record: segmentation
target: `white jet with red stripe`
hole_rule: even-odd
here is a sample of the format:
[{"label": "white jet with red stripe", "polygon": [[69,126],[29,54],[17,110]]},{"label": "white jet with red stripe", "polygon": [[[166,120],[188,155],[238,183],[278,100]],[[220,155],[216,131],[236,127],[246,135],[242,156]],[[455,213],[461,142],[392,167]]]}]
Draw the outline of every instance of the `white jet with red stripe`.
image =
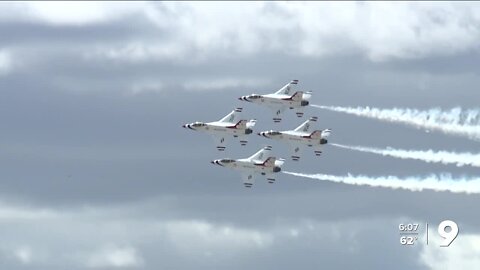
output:
[{"label": "white jet with red stripe", "polygon": [[257,94],[253,94],[245,96],[239,97],[239,100],[245,101],[265,106],[269,108],[274,111],[273,121],[277,123],[281,122],[282,118],[280,116],[281,113],[288,108],[296,110],[296,115],[299,117],[303,117],[303,109],[309,105],[309,100],[311,97],[312,92],[294,91],[293,92],[293,88],[298,84],[298,80],[292,80],[287,84],[279,90],[274,93],[261,95]]},{"label": "white jet with red stripe", "polygon": [[274,175],[281,171],[281,167],[284,163],[284,159],[274,157],[270,155],[271,146],[265,146],[257,152],[251,156],[247,158],[239,159],[231,159],[229,158],[213,160],[211,163],[217,165],[237,170],[241,172],[243,181],[245,187],[249,188],[253,185],[255,177],[259,174],[265,176],[269,184],[270,183],[274,183],[276,179]]},{"label": "white jet with red stripe", "polygon": [[230,113],[221,119],[217,121],[211,122],[196,122],[188,124],[183,125],[182,127],[193,130],[198,131],[205,132],[213,136],[216,146],[217,150],[224,151],[226,147],[228,140],[233,137],[239,139],[241,145],[244,146],[248,143],[247,135],[254,133],[252,129],[255,125],[256,119],[248,120],[239,119],[243,108],[236,108]]},{"label": "white jet with red stripe", "polygon": [[286,142],[291,146],[291,156],[292,160],[297,161],[300,159],[300,152],[304,146],[313,147],[316,156],[320,156],[322,152],[320,148],[323,145],[328,143],[327,138],[332,133],[331,129],[318,130],[310,131],[312,125],[317,121],[317,117],[312,117],[293,130],[279,131],[270,130],[257,133],[259,135],[268,138]]}]

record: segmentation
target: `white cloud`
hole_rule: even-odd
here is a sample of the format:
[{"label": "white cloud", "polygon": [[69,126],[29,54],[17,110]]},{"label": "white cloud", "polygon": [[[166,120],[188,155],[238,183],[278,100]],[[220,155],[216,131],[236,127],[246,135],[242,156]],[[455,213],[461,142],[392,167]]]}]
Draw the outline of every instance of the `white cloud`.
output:
[{"label": "white cloud", "polygon": [[74,25],[80,25],[97,23],[115,19],[124,15],[137,12],[143,8],[143,6],[138,4],[123,2],[108,3],[96,1],[81,1],[77,2],[65,1],[45,1],[41,2],[30,2],[24,3],[24,14],[35,20],[46,22],[51,24]]},{"label": "white cloud", "polygon": [[192,221],[174,221],[166,223],[166,230],[167,236],[176,247],[183,251],[198,251],[203,249],[210,250],[214,250],[220,252],[227,250],[245,249],[246,250],[254,248],[262,248],[270,246],[273,240],[273,236],[269,234],[254,230],[237,228],[230,226],[221,226],[202,221],[190,220]]},{"label": "white cloud", "polygon": [[446,2],[441,5],[426,2],[422,3],[389,3],[372,4],[369,8],[361,10],[364,20],[360,20],[358,27],[352,35],[353,39],[367,54],[372,60],[382,60],[390,58],[419,58],[427,56],[448,55],[475,49],[480,44],[478,24],[480,20],[480,10],[477,5],[468,5]]},{"label": "white cloud", "polygon": [[179,86],[188,91],[212,91],[229,89],[241,87],[245,88],[246,91],[254,92],[256,91],[261,92],[263,87],[267,86],[270,82],[266,79],[256,78],[243,78],[225,77],[223,78],[197,79],[185,78],[182,83],[174,82],[169,82],[165,83],[160,81],[151,80],[151,81],[146,80],[133,83],[128,92],[129,95],[138,95],[144,93],[153,92],[155,93],[162,92],[168,89],[175,89]]},{"label": "white cloud", "polygon": [[[166,246],[174,254],[192,254],[216,255],[222,258],[234,256],[242,252],[269,247],[273,241],[273,235],[262,231],[221,224],[209,221],[202,221],[186,219],[175,219],[153,218],[148,216],[132,217],[140,209],[153,207],[148,203],[143,203],[126,206],[108,207],[87,207],[58,210],[18,206],[20,205],[1,203],[0,208],[0,229],[4,236],[0,244],[0,256],[5,253],[13,261],[24,264],[49,266],[53,264],[66,266],[81,264],[91,268],[136,268],[148,263],[141,253],[144,247],[153,241],[157,245]],[[40,249],[44,253],[34,256],[33,247],[17,244],[31,242],[36,249]],[[56,254],[48,257],[47,254]]]},{"label": "white cloud", "polygon": [[13,207],[6,204],[0,202],[0,223],[8,221],[9,222],[19,220],[45,219],[51,219],[57,216],[56,213],[48,209],[33,208],[18,206]]},{"label": "white cloud", "polygon": [[236,87],[245,87],[250,89],[254,87],[259,90],[258,88],[269,84],[268,80],[257,78],[218,78],[216,79],[202,80],[198,80],[193,79],[184,83],[183,82],[183,86],[186,90],[190,90],[194,91],[199,90],[217,90]]},{"label": "white cloud", "polygon": [[96,268],[114,268],[137,267],[143,265],[143,260],[136,249],[132,247],[126,246],[127,247],[108,246],[96,251],[88,258],[87,263],[87,267]]},{"label": "white cloud", "polygon": [[31,247],[26,246],[22,246],[24,247],[20,247],[15,250],[14,253],[15,258],[23,264],[27,264],[31,263],[32,259],[32,252],[30,248]]},{"label": "white cloud", "polygon": [[440,238],[433,234],[430,238],[429,245],[423,245],[420,258],[423,263],[432,270],[446,270],[469,269],[480,269],[480,235],[472,234],[464,234],[460,232],[457,238],[453,241],[449,247],[440,247]]},{"label": "white cloud", "polygon": [[290,232],[290,236],[295,238],[299,236],[300,233],[298,229],[290,229],[289,234]]},{"label": "white cloud", "polygon": [[[33,243],[33,245],[25,244],[13,243],[10,245],[5,245],[5,240],[9,237],[2,236],[2,243],[0,243],[0,262],[2,262],[2,267],[5,262],[12,263],[19,266],[31,266],[40,265],[44,263],[49,258],[49,254],[44,250],[38,249],[38,243]],[[15,236],[19,241],[23,241],[26,239],[22,239],[22,236]],[[26,240],[29,241],[30,239]]]},{"label": "white cloud", "polygon": [[153,82],[149,82],[135,83],[131,88],[130,94],[135,95],[146,92],[159,92],[163,90],[164,89],[164,85],[160,82],[151,81]]},{"label": "white cloud", "polygon": [[[436,55],[448,55],[476,49],[480,43],[480,30],[477,26],[480,22],[480,7],[474,4],[442,3],[392,3],[388,2],[374,3],[357,3],[353,2],[333,3],[293,3],[289,2],[257,3],[164,3],[159,9],[147,8],[148,17],[163,29],[170,29],[171,37],[146,44],[138,43],[127,44],[123,48],[106,51],[109,57],[128,59],[147,59],[151,56],[165,58],[182,58],[192,61],[224,53],[231,57],[255,53],[276,52],[305,56],[320,56],[334,54],[364,53],[370,60],[381,61],[398,58],[418,58]],[[251,21],[245,18],[256,18]]]},{"label": "white cloud", "polygon": [[[101,56],[117,61],[182,60],[189,62],[201,61],[218,56],[230,57],[277,52],[292,55],[322,57],[323,55],[361,53],[373,61],[384,61],[394,59],[409,59],[440,55],[449,55],[476,50],[480,44],[480,6],[473,2],[467,3],[443,2],[439,3],[419,2],[343,2],[339,3],[321,2],[244,2],[226,3],[162,2],[158,3],[146,2],[41,2],[12,3],[1,13],[6,15],[3,20],[32,20],[49,24],[78,25],[101,23],[129,16],[143,17],[151,21],[162,35],[127,40],[119,44],[101,46],[88,53],[96,57]],[[10,16],[12,12],[19,16]]]},{"label": "white cloud", "polygon": [[8,52],[0,50],[0,76],[3,75],[4,75],[10,72],[12,67],[12,63],[10,54]]},{"label": "white cloud", "polygon": [[[0,245],[0,258],[8,259],[7,263],[24,264],[34,268],[55,268],[64,269],[84,266],[90,268],[126,268],[157,267],[159,262],[167,260],[178,266],[184,265],[181,259],[186,258],[192,263],[222,263],[234,264],[252,252],[263,253],[268,256],[282,252],[286,254],[298,248],[305,247],[317,249],[320,253],[324,250],[346,253],[356,258],[371,251],[367,240],[370,235],[374,234],[379,238],[392,239],[384,246],[393,249],[402,247],[392,237],[392,231],[384,228],[395,228],[399,222],[395,219],[370,217],[366,219],[319,220],[315,219],[288,219],[274,222],[268,226],[247,227],[237,224],[228,224],[207,220],[168,218],[163,211],[172,208],[176,202],[168,203],[169,200],[156,200],[147,202],[126,204],[107,207],[82,207],[44,210],[43,208],[27,207],[4,203],[0,204],[0,211],[6,208],[11,212],[22,212],[22,215],[11,215],[6,219],[0,220],[0,230],[2,234]],[[423,247],[418,259],[432,269],[477,269],[480,265],[480,235],[461,234],[449,248],[438,248],[432,238],[430,245]],[[35,214],[38,210],[53,213],[47,218]],[[24,220],[24,215],[35,219]],[[387,257],[392,253],[385,251]]]}]

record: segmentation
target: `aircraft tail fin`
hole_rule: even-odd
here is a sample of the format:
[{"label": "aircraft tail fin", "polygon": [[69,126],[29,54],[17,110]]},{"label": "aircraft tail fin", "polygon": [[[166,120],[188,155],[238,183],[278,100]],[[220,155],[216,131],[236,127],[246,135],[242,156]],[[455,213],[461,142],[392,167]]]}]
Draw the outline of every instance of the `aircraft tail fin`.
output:
[{"label": "aircraft tail fin", "polygon": [[241,111],[242,113],[242,108],[235,108],[234,110],[218,121],[219,122],[226,122],[233,123],[239,118]]},{"label": "aircraft tail fin", "polygon": [[[307,120],[296,128],[294,131],[300,131],[305,132],[305,133],[310,131],[311,126],[316,122],[318,118],[314,116]],[[302,114],[303,116],[303,113]]]},{"label": "aircraft tail fin", "polygon": [[257,152],[248,158],[248,159],[253,160],[263,160],[264,156],[270,151],[271,151],[272,147],[270,146],[265,146]]},{"label": "aircraft tail fin", "polygon": [[275,94],[279,94],[288,95],[291,91],[294,86],[298,84],[298,80],[294,79],[296,80],[293,80],[288,83],[275,93]]}]

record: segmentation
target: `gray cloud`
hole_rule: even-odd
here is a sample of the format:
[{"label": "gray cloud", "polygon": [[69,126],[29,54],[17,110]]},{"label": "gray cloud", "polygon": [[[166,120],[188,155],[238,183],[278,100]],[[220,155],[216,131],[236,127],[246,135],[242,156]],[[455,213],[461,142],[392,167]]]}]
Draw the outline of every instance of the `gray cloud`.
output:
[{"label": "gray cloud", "polygon": [[[209,160],[226,156],[237,158],[248,156],[263,144],[272,144],[276,156],[286,156],[288,147],[254,136],[246,147],[231,144],[225,153],[216,153],[210,137],[180,128],[186,122],[216,120],[237,106],[244,106],[244,117],[258,119],[258,129],[290,129],[300,124],[295,115],[287,113],[281,126],[273,125],[269,110],[238,102],[237,96],[252,93],[268,93],[280,87],[288,80],[300,79],[299,88],[314,91],[313,102],[320,105],[345,106],[407,107],[425,110],[436,106],[446,110],[459,106],[466,109],[478,107],[478,33],[478,5],[474,3],[379,3],[226,3],[220,4],[156,3],[80,4],[70,11],[53,4],[2,4],[0,54],[0,165],[0,228],[2,239],[0,246],[0,266],[10,269],[72,269],[125,267],[138,269],[175,268],[281,269],[314,266],[331,268],[382,269],[439,269],[432,259],[441,251],[422,246],[404,248],[398,242],[398,222],[428,222],[434,225],[447,218],[457,221],[466,240],[458,239],[459,250],[446,251],[448,264],[454,264],[463,258],[479,233],[480,219],[468,209],[480,202],[479,196],[428,191],[412,192],[326,183],[282,175],[274,186],[258,180],[252,190],[245,191],[237,174],[210,165]],[[389,146],[401,149],[428,149],[478,153],[480,148],[476,142],[440,133],[428,133],[409,127],[309,108],[305,114],[319,116],[319,128],[333,128],[331,141],[349,145]],[[478,176],[478,168],[448,166],[370,155],[326,146],[324,156],[317,158],[306,152],[301,163],[285,163],[285,170],[309,173],[411,176],[447,172],[457,175]]]}]

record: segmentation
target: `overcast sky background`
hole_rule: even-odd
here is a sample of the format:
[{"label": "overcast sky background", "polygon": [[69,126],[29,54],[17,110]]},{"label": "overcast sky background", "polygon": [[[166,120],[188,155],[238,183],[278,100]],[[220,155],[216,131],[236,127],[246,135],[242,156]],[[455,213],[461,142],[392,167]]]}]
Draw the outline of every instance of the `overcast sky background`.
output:
[{"label": "overcast sky background", "polygon": [[[290,269],[294,268],[357,269],[475,269],[480,267],[480,195],[428,191],[416,192],[330,183],[280,174],[273,186],[259,178],[252,189],[244,188],[239,174],[210,164],[210,160],[223,157],[238,158],[247,157],[264,145],[271,144],[276,156],[289,157],[288,147],[252,134],[246,148],[231,143],[224,154],[217,152],[210,137],[180,128],[185,122],[218,120],[238,105],[244,108],[243,118],[258,118],[256,130],[293,129],[302,122],[291,112],[285,113],[282,124],[274,124],[269,110],[236,100],[243,94],[274,92],[290,80],[299,79],[299,89],[313,91],[312,103],[319,105],[393,107],[424,109],[479,108],[480,4],[443,2],[429,3],[343,3],[216,3],[130,2],[1,3],[0,7],[0,265],[1,269]],[[479,143],[468,139],[308,107],[304,117],[319,116],[318,128],[332,128],[330,141],[349,145],[479,153]],[[305,173],[384,175],[403,177],[447,173],[457,176],[480,176],[479,168],[449,166],[379,156],[326,146],[322,158],[306,150],[300,163],[286,162],[285,170]],[[422,234],[417,246],[405,247],[399,244],[398,223],[427,222],[432,225],[430,245],[426,246]],[[439,248],[436,227],[443,219],[452,219],[460,225],[460,235],[449,248]]]}]

